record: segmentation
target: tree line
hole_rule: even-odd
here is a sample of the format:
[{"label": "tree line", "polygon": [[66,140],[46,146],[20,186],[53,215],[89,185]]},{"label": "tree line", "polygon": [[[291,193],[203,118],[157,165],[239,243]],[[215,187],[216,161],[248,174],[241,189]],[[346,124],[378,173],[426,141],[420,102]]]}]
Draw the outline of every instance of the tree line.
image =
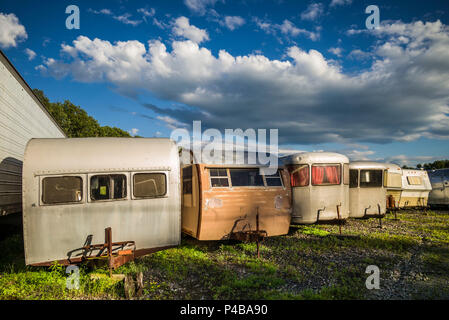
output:
[{"label": "tree line", "polygon": [[[449,160],[438,160],[431,163],[417,164],[416,168],[419,169],[429,170],[442,169],[449,168]],[[405,165],[401,168],[406,169],[416,169]]]},{"label": "tree line", "polygon": [[116,127],[100,126],[97,120],[87,114],[87,112],[80,107],[75,105],[67,99],[63,103],[59,102],[51,102],[42,90],[33,89],[33,91],[38,98],[69,138],[82,137],[132,137],[128,132]]}]

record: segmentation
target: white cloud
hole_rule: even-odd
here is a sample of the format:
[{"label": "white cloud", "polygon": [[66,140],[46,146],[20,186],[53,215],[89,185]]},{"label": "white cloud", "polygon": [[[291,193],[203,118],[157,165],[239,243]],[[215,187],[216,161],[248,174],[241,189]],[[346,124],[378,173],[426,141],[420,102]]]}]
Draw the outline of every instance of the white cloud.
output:
[{"label": "white cloud", "polygon": [[316,28],[317,32],[308,31],[308,30],[296,27],[291,21],[285,19],[282,24],[272,24],[266,21],[263,21],[258,18],[253,18],[254,21],[259,28],[268,34],[275,35],[279,32],[287,37],[295,37],[299,35],[303,35],[314,41],[318,40],[320,37],[320,31],[319,33],[320,28]]},{"label": "white cloud", "polygon": [[343,49],[339,47],[332,47],[334,48],[330,48],[328,51],[332,53],[338,57],[341,57],[342,55]]},{"label": "white cloud", "polygon": [[352,0],[332,0],[331,5],[330,3],[330,7],[342,6],[351,4],[352,2]]},{"label": "white cloud", "polygon": [[320,17],[323,13],[324,12],[324,8],[322,3],[311,3],[305,11],[301,13],[301,19],[304,20],[308,20],[313,21]]},{"label": "white cloud", "polygon": [[183,37],[192,41],[196,43],[201,43],[201,42],[209,40],[208,34],[206,30],[197,28],[196,26],[190,25],[188,18],[182,16],[178,18],[174,21],[172,31],[177,36]]},{"label": "white cloud", "polygon": [[36,53],[32,50],[28,48],[27,49],[26,47],[25,52],[28,57],[29,62],[30,61],[34,59],[36,57]]},{"label": "white cloud", "polygon": [[111,10],[110,9],[106,9],[96,10],[89,8],[88,11],[89,12],[96,14],[111,15],[113,14]]},{"label": "white cloud", "polygon": [[239,16],[226,16],[224,19],[224,24],[228,29],[232,31],[245,24],[245,20],[241,17]]},{"label": "white cloud", "polygon": [[[142,23],[142,20],[135,20],[131,19],[132,15],[130,13],[126,13],[119,15],[114,15],[114,13],[109,9],[94,10],[90,8],[87,11],[96,14],[100,14],[108,16],[110,16],[114,19],[125,24],[129,25],[136,26]],[[146,9],[141,8],[141,9],[136,10],[143,15],[143,18],[146,22],[146,18],[147,14],[151,14],[151,12],[146,10]]]},{"label": "white cloud", "polygon": [[160,120],[173,127],[191,124],[193,120],[202,119],[204,126],[216,128],[278,128],[280,133],[280,143],[311,144],[330,142],[344,143],[408,141],[423,137],[428,138],[449,139],[449,31],[447,26],[438,21],[425,23],[420,22],[408,23],[397,22],[381,26],[372,36],[376,37],[372,52],[373,60],[371,67],[358,73],[346,73],[331,60],[327,60],[322,53],[316,50],[307,51],[297,46],[291,46],[286,51],[285,59],[279,60],[253,54],[234,56],[222,49],[216,56],[208,49],[190,40],[172,42],[170,51],[165,44],[157,40],[150,40],[147,45],[138,41],[112,42],[79,36],[71,45],[62,45],[63,60],[47,59],[43,65],[47,73],[58,77],[70,75],[76,80],[112,83],[124,94],[133,95],[145,89],[158,98],[171,101],[186,106],[166,109],[150,105],[144,105],[160,116]]},{"label": "white cloud", "polygon": [[138,134],[139,130],[140,129],[135,128],[131,128],[133,129],[129,130],[129,132],[132,136],[136,136]]},{"label": "white cloud", "polygon": [[214,6],[217,1],[218,3],[218,0],[184,0],[184,4],[193,12],[200,15],[204,15],[206,12],[208,7],[210,7]]},{"label": "white cloud", "polygon": [[10,14],[5,14],[0,12],[0,47],[5,48],[16,47],[18,42],[25,40],[28,36],[26,32],[25,27],[21,24],[20,24],[19,20],[16,15],[12,13]]},{"label": "white cloud", "polygon": [[134,26],[136,26],[143,22],[140,20],[134,20],[130,19],[131,15],[132,14],[126,13],[119,16],[114,16],[113,18],[118,21],[122,22],[122,23]]}]

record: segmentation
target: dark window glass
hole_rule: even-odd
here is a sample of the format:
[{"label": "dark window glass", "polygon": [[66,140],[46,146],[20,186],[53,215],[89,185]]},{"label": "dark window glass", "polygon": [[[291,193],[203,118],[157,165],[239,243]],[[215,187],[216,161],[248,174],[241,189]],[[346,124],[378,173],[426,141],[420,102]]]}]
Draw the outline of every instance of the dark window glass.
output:
[{"label": "dark window glass", "polygon": [[82,198],[82,178],[73,176],[66,176],[62,177],[48,177],[43,179],[42,184],[42,200],[44,204],[55,204],[70,203],[81,202]]},{"label": "dark window glass", "polygon": [[192,194],[192,166],[190,166],[182,169],[183,175],[183,194]]},{"label": "dark window glass", "polygon": [[231,181],[233,187],[236,186],[236,187],[243,186],[264,186],[263,177],[259,174],[259,170],[260,169],[257,168],[253,169],[230,169]]},{"label": "dark window glass", "polygon": [[166,183],[166,175],[163,173],[140,173],[134,175],[133,180],[134,184],[133,188],[135,197],[149,198],[160,197],[166,195],[167,190]]},{"label": "dark window glass", "polygon": [[281,176],[279,170],[274,174],[272,175],[265,175],[266,183],[267,186],[282,186]]},{"label": "dark window glass", "polygon": [[350,188],[357,188],[358,186],[358,170],[350,170]]},{"label": "dark window glass", "polygon": [[117,175],[102,175],[92,176],[90,180],[90,191],[92,200],[102,200],[121,199],[126,198],[127,194],[126,181],[126,176],[121,174]]},{"label": "dark window glass", "polygon": [[209,170],[211,185],[213,187],[229,187],[229,182],[228,178],[227,169],[225,168],[210,168]]},{"label": "dark window glass", "polygon": [[360,187],[382,187],[383,185],[383,181],[382,176],[383,170],[360,170]]},{"label": "dark window glass", "polygon": [[210,176],[213,177],[227,177],[227,169],[225,168],[211,168],[210,171]]},{"label": "dark window glass", "polygon": [[339,185],[341,180],[341,165],[330,165],[312,165],[312,185]]}]

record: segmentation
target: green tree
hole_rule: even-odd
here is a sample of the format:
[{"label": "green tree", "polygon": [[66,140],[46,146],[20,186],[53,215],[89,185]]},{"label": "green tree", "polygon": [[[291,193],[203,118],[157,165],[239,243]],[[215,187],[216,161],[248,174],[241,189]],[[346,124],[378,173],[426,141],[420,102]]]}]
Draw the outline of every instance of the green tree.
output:
[{"label": "green tree", "polygon": [[57,102],[53,103],[49,100],[41,90],[35,89],[33,91],[52,116],[64,131],[68,137],[72,138],[77,137],[132,137],[129,133],[116,127],[100,126],[97,120],[87,114],[87,112],[80,107],[75,105],[68,100],[65,100],[64,103]]}]

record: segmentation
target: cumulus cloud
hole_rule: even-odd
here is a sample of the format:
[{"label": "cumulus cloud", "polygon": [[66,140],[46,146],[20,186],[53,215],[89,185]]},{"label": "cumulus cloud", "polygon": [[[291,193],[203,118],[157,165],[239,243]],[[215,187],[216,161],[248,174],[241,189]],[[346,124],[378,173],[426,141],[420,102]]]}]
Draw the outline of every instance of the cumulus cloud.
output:
[{"label": "cumulus cloud", "polygon": [[36,57],[36,53],[32,50],[28,48],[24,50],[26,51],[25,52],[28,57],[29,62],[30,61],[32,60]]},{"label": "cumulus cloud", "polygon": [[333,47],[334,48],[330,48],[328,51],[337,56],[337,57],[341,57],[342,55],[343,49],[339,47]]},{"label": "cumulus cloud", "polygon": [[330,7],[342,6],[351,4],[352,2],[352,0],[332,0],[331,5],[330,3]]},{"label": "cumulus cloud", "polygon": [[204,15],[206,12],[208,7],[212,7],[219,1],[217,0],[184,0],[184,4],[193,12],[199,15]]},{"label": "cumulus cloud", "polygon": [[64,58],[58,60],[48,59],[43,64],[44,71],[55,76],[70,76],[79,81],[111,82],[124,93],[135,94],[135,90],[149,91],[160,99],[176,102],[184,107],[170,108],[147,107],[157,113],[162,121],[174,127],[180,124],[189,125],[193,119],[203,121],[204,127],[222,128],[278,128],[280,133],[280,143],[300,144],[339,143],[387,143],[393,141],[410,141],[421,137],[449,139],[449,31],[446,25],[437,21],[424,23],[420,22],[407,23],[397,22],[383,25],[374,34],[373,61],[371,67],[358,73],[345,73],[341,67],[317,50],[305,50],[297,46],[291,46],[286,50],[284,59],[271,59],[259,54],[234,56],[222,49],[216,56],[208,49],[191,40],[173,41],[169,50],[165,44],[157,40],[152,40],[145,44],[138,41],[112,42],[80,36],[70,45],[63,45],[61,50]]},{"label": "cumulus cloud", "polygon": [[245,20],[241,17],[239,16],[225,16],[223,24],[230,30],[232,31],[245,24]]},{"label": "cumulus cloud", "polygon": [[320,17],[323,13],[324,12],[324,8],[322,3],[311,3],[305,11],[301,13],[301,19],[304,20],[308,20],[313,21]]},{"label": "cumulus cloud", "polygon": [[18,42],[26,40],[28,36],[26,32],[25,28],[19,21],[16,15],[12,13],[10,14],[5,14],[0,12],[0,47],[5,48],[16,47]]},{"label": "cumulus cloud", "polygon": [[172,31],[177,36],[183,37],[192,41],[196,43],[201,43],[201,42],[209,40],[208,34],[206,30],[197,28],[196,26],[190,25],[188,18],[182,16],[178,18],[174,21]]},{"label": "cumulus cloud", "polygon": [[321,37],[319,32],[320,28],[316,28],[317,32],[308,31],[308,30],[296,27],[291,21],[285,19],[282,24],[273,24],[269,22],[260,19],[256,17],[253,19],[257,26],[267,34],[276,35],[279,31],[283,35],[289,37],[295,37],[299,35],[303,35],[314,41],[318,40]]},{"label": "cumulus cloud", "polygon": [[[114,19],[125,24],[129,25],[136,26],[142,23],[142,20],[133,20],[131,17],[133,16],[129,13],[124,13],[120,15],[114,15],[114,13],[109,9],[94,10],[90,8],[87,11],[95,14],[102,15],[110,16]],[[151,14],[151,12],[150,12],[145,9],[139,9],[136,11],[142,14],[143,14],[143,18],[146,22],[146,18],[147,14]]]}]

